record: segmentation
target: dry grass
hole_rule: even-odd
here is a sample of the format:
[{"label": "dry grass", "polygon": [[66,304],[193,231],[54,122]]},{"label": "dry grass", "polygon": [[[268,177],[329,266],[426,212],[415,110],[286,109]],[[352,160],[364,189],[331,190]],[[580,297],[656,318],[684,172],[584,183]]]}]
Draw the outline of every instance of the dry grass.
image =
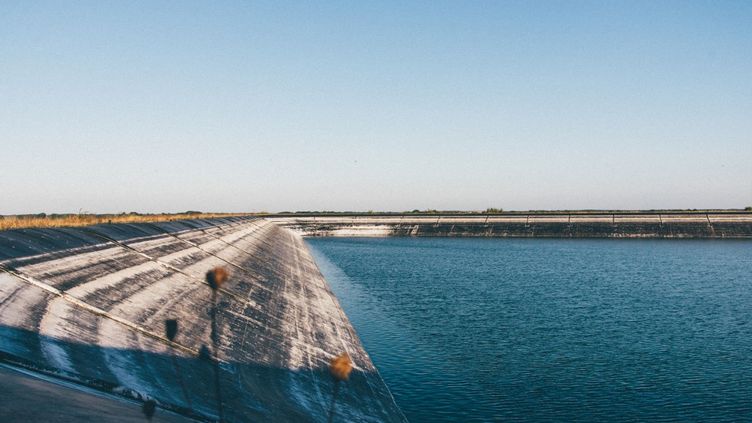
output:
[{"label": "dry grass", "polygon": [[107,215],[85,214],[55,215],[50,216],[36,215],[14,216],[0,216],[0,230],[27,228],[62,227],[68,227],[85,226],[104,223],[127,223],[168,221],[184,219],[207,218],[211,218],[237,216],[243,216],[248,214],[230,213],[179,213],[175,214],[129,214]]}]

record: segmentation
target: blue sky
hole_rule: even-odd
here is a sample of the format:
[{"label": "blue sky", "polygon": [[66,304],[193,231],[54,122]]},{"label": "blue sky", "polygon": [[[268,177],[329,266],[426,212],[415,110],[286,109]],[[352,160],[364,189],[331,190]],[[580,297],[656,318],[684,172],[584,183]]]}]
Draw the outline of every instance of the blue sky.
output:
[{"label": "blue sky", "polygon": [[216,210],[220,211],[469,209],[660,208],[745,207],[752,201],[752,2],[625,1],[287,2],[50,2],[8,1],[0,2],[0,213]]}]

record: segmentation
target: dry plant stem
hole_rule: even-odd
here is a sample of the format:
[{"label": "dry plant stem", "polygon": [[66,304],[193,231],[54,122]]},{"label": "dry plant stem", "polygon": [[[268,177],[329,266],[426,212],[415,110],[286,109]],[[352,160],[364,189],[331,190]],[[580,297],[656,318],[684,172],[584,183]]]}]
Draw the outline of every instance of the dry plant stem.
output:
[{"label": "dry plant stem", "polygon": [[192,402],[188,393],[188,391],[184,381],[182,377],[177,359],[175,355],[172,355],[172,360],[175,371],[177,376],[184,396],[187,404],[190,410],[193,410]]},{"label": "dry plant stem", "polygon": [[328,423],[332,423],[333,421],[335,410],[336,400],[337,398],[340,385],[340,381],[339,380],[335,380],[334,388],[328,419]]},{"label": "dry plant stem", "polygon": [[220,375],[220,368],[218,348],[218,343],[217,313],[217,295],[216,290],[212,290],[212,309],[211,316],[212,324],[211,335],[213,347],[215,378],[215,385],[219,422],[224,422],[224,416],[221,392]]},{"label": "dry plant stem", "polygon": [[330,361],[329,369],[330,373],[334,380],[334,390],[331,403],[328,421],[330,423],[333,421],[337,397],[341,382],[348,380],[351,372],[352,372],[352,361],[347,353],[341,353]]},{"label": "dry plant stem", "polygon": [[[180,369],[176,354],[171,354],[171,360],[185,400],[190,410],[193,409],[191,401],[184,381]],[[178,320],[174,319],[167,319],[165,322],[165,336],[172,342],[174,342],[179,329]]]}]

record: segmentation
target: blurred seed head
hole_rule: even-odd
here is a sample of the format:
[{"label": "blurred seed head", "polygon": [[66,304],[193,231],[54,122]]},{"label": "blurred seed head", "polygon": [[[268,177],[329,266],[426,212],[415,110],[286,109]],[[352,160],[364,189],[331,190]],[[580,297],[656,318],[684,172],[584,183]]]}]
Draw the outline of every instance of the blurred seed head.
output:
[{"label": "blurred seed head", "polygon": [[174,319],[169,319],[165,321],[165,332],[166,336],[170,341],[174,341],[175,338],[178,332],[178,321]]},{"label": "blurred seed head", "polygon": [[219,266],[214,268],[207,272],[206,277],[206,281],[210,286],[212,290],[218,290],[222,285],[229,277],[229,272],[223,267]]},{"label": "blurred seed head", "polygon": [[205,344],[202,344],[199,350],[199,354],[198,355],[199,359],[208,361],[211,360],[211,353],[208,348]]},{"label": "blurred seed head", "polygon": [[336,381],[347,381],[352,370],[352,361],[347,353],[342,353],[333,359],[330,363],[329,369],[332,376]]},{"label": "blurred seed head", "polygon": [[155,413],[156,409],[156,403],[154,400],[150,399],[146,401],[145,401],[142,406],[142,410],[143,414],[147,417],[148,420],[151,420]]}]

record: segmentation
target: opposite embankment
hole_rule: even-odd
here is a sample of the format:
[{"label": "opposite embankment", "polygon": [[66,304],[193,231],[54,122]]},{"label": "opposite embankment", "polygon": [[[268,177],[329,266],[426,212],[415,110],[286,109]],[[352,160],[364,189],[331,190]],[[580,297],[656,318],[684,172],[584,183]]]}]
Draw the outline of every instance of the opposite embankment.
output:
[{"label": "opposite embankment", "polygon": [[[334,356],[345,351],[353,359],[355,370],[337,394],[335,421],[405,421],[299,235],[263,219],[227,218],[155,223],[97,225],[80,228],[26,229],[0,232],[0,359],[110,392],[156,400],[160,406],[200,420],[216,420],[221,402],[225,421],[327,421],[334,385],[326,366]],[[218,329],[219,385],[215,383],[210,313],[212,292],[204,280],[207,270],[222,265],[232,273],[218,296]],[[165,320],[176,319],[180,330],[173,342],[165,336]]]},{"label": "opposite embankment", "polygon": [[695,212],[677,213],[579,213],[512,213],[500,215],[359,215],[346,216],[340,215],[269,216],[269,220],[286,227],[304,236],[431,236],[454,237],[547,237],[570,238],[738,238],[747,239],[752,238],[752,213],[746,212],[724,213],[699,213]]}]

